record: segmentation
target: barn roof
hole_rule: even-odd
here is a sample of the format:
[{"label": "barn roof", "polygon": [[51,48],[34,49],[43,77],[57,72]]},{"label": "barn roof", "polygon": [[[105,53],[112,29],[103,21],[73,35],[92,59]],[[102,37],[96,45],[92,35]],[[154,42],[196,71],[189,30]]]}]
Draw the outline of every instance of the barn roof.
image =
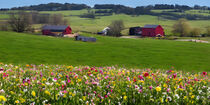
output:
[{"label": "barn roof", "polygon": [[148,25],[148,24],[143,27],[145,28],[156,28],[160,25]]},{"label": "barn roof", "polygon": [[63,25],[46,25],[41,28],[44,30],[64,30],[69,26]]}]

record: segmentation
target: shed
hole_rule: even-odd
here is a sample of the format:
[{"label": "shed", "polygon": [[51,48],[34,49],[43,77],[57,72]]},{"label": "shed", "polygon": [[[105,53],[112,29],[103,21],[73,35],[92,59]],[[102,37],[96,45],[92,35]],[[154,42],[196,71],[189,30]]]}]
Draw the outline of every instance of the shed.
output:
[{"label": "shed", "polygon": [[129,35],[141,35],[142,34],[142,30],[141,27],[131,27],[129,30]]},{"label": "shed", "polygon": [[42,27],[42,34],[44,35],[57,36],[61,35],[62,36],[67,34],[71,34],[72,32],[72,30],[70,26],[64,25],[46,25]]},{"label": "shed", "polygon": [[78,35],[78,36],[75,37],[76,42],[77,41],[90,42],[96,42],[96,38],[91,37],[87,37]]},{"label": "shed", "polygon": [[145,25],[142,29],[142,36],[147,37],[152,37],[161,36],[165,36],[165,33],[163,27],[160,25]]}]

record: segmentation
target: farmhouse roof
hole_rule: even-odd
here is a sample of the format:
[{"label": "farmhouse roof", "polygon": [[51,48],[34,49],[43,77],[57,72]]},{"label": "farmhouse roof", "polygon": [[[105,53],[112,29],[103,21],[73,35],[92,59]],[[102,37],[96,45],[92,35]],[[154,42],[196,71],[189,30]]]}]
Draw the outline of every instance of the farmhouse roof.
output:
[{"label": "farmhouse roof", "polygon": [[148,25],[148,24],[143,27],[145,28],[156,28],[160,25]]},{"label": "farmhouse roof", "polygon": [[64,30],[69,26],[63,25],[46,25],[41,28],[44,30]]}]

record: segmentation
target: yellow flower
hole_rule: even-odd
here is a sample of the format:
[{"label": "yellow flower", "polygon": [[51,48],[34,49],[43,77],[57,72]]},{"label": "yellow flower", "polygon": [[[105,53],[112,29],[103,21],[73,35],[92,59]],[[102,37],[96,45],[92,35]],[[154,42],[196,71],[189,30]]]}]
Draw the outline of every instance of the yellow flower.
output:
[{"label": "yellow flower", "polygon": [[191,98],[193,99],[195,96],[196,95],[192,95]]},{"label": "yellow flower", "polygon": [[72,70],[73,68],[73,66],[67,66],[67,70],[68,69]]},{"label": "yellow flower", "polygon": [[18,104],[19,102],[19,100],[16,100],[15,103]]},{"label": "yellow flower", "polygon": [[20,99],[21,103],[24,103],[25,101],[25,99],[21,98]]},{"label": "yellow flower", "polygon": [[26,86],[28,86],[28,83],[23,84]]},{"label": "yellow flower", "polygon": [[46,81],[46,78],[43,78],[42,81]]},{"label": "yellow flower", "polygon": [[193,90],[192,86],[191,88],[190,86],[190,90]]},{"label": "yellow flower", "polygon": [[183,89],[181,88],[178,89],[181,91],[183,91]]},{"label": "yellow flower", "polygon": [[0,96],[0,103],[2,101],[6,101],[6,98],[4,96]]},{"label": "yellow flower", "polygon": [[144,83],[144,81],[142,80],[137,81],[140,83]]},{"label": "yellow flower", "polygon": [[72,92],[69,92],[69,95],[72,95]]},{"label": "yellow flower", "polygon": [[163,98],[160,98],[160,102],[163,103]]},{"label": "yellow flower", "polygon": [[126,100],[127,100],[127,96],[124,96],[123,99]]},{"label": "yellow flower", "polygon": [[156,87],[156,91],[158,92],[162,90],[161,89],[158,85],[158,87]]},{"label": "yellow flower", "polygon": [[32,93],[32,97],[33,95],[35,98],[36,94],[35,91],[32,91],[31,95]]},{"label": "yellow flower", "polygon": [[74,97],[75,95],[73,92],[72,96]]},{"label": "yellow flower", "polygon": [[86,96],[83,96],[83,100],[85,101],[86,100]]},{"label": "yellow flower", "polygon": [[168,101],[167,97],[165,101],[168,102]]},{"label": "yellow flower", "polygon": [[12,91],[9,92],[13,95],[16,94]]},{"label": "yellow flower", "polygon": [[66,97],[65,93],[63,97],[66,98],[67,96]]},{"label": "yellow flower", "polygon": [[81,82],[83,80],[79,79],[78,78],[78,82]]},{"label": "yellow flower", "polygon": [[51,95],[49,91],[45,90],[45,92],[44,93],[50,96]]},{"label": "yellow flower", "polygon": [[167,88],[167,84],[164,84],[163,87],[166,88]]},{"label": "yellow flower", "polygon": [[187,96],[184,96],[184,99],[187,99]]}]

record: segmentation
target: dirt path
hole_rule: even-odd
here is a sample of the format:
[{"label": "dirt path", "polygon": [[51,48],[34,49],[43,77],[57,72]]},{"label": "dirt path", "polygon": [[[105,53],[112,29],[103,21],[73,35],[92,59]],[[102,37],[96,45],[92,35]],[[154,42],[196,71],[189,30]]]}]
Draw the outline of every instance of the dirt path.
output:
[{"label": "dirt path", "polygon": [[175,41],[187,41],[191,42],[204,43],[210,43],[207,41],[194,39],[179,39]]}]

